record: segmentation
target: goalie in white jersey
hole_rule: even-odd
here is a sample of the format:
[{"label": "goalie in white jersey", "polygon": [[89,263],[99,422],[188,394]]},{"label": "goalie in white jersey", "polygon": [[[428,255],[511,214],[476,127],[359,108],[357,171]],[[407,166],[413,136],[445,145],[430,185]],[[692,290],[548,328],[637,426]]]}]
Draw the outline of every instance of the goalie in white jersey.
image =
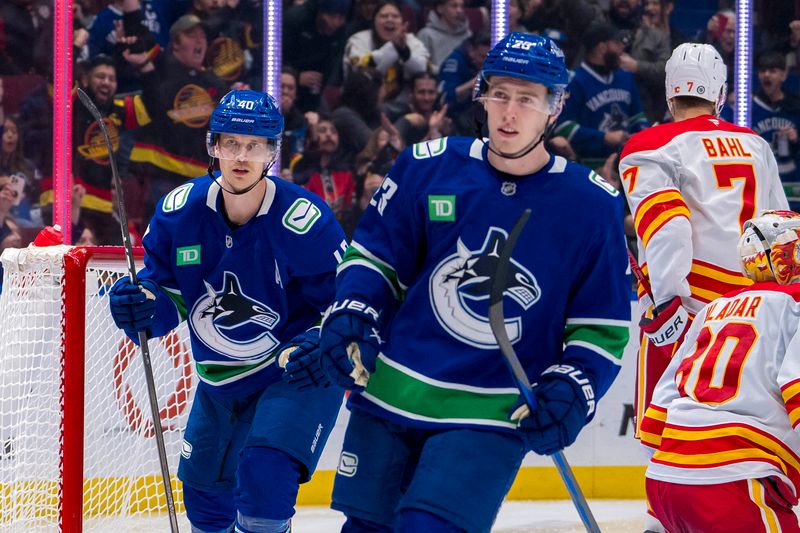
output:
[{"label": "goalie in white jersey", "polygon": [[642,340],[637,369],[635,405],[638,437],[642,417],[656,384],[694,316],[703,305],[728,292],[749,285],[750,281],[741,275],[733,251],[744,223],[758,212],[769,209],[789,209],[780,181],[776,162],[768,143],[753,131],[721,120],[718,116],[726,95],[726,67],[717,51],[711,45],[687,43],[677,47],[666,65],[666,96],[675,122],[654,127],[634,135],[624,147],[619,168],[638,237],[639,260],[652,292],[653,301],[641,285],[639,292]]},{"label": "goalie in white jersey", "polygon": [[769,211],[747,222],[738,247],[743,273],[756,283],[708,303],[697,315],[682,344],[656,388],[641,426],[641,442],[656,449],[647,470],[647,497],[653,512],[669,532],[716,531],[756,533],[766,531],[799,532],[800,528],[792,507],[798,503],[800,472],[800,282],[800,215],[790,211]]}]

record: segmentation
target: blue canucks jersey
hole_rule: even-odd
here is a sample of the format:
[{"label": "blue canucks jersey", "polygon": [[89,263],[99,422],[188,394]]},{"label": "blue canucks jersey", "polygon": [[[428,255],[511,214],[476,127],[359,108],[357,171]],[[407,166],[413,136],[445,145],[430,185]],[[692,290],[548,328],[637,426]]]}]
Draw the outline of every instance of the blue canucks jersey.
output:
[{"label": "blue canucks jersey", "polygon": [[375,369],[364,392],[351,395],[351,404],[392,420],[419,427],[478,426],[512,430],[515,426],[507,417],[519,395],[490,329],[488,315],[490,285],[499,253],[512,227],[526,207],[533,212],[514,252],[504,302],[507,331],[532,382],[553,363],[575,363],[593,377],[597,397],[603,396],[619,371],[621,355],[627,342],[630,311],[626,245],[622,227],[623,201],[618,191],[589,169],[554,156],[538,173],[515,178],[498,172],[488,164],[483,140],[453,137],[417,144],[403,152],[375,194],[358,227],[337,274],[337,300],[358,299],[380,310],[383,341]]},{"label": "blue canucks jersey", "polygon": [[198,378],[215,393],[244,396],[280,379],[281,369],[274,364],[277,348],[319,321],[321,314],[333,299],[335,290],[335,270],[346,245],[344,233],[324,201],[300,187],[277,178],[268,177],[265,197],[257,214],[245,224],[232,231],[221,212],[222,193],[218,183],[205,176],[190,181],[174,189],[161,200],[144,236],[145,266],[139,276],[157,281],[161,290],[157,297],[157,309],[152,335],[163,335],[186,319],[188,323]]},{"label": "blue canucks jersey", "polygon": [[615,70],[606,76],[601,76],[586,63],[582,63],[576,70],[573,78],[567,88],[569,94],[558,120],[555,134],[567,138],[578,155],[592,166],[597,163],[601,164],[615,149],[603,143],[605,133],[616,130],[623,130],[633,134],[649,126],[644,113],[639,93],[633,75],[620,69]]}]

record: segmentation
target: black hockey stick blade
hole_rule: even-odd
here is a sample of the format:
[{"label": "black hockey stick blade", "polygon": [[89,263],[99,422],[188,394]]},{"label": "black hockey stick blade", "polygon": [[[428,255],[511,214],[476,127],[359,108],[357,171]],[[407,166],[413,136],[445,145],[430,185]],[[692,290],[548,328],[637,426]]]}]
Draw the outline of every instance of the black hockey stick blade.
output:
[{"label": "black hockey stick blade", "polygon": [[[536,406],[536,401],[531,388],[530,382],[515,352],[506,330],[503,308],[503,298],[512,254],[521,233],[527,223],[531,213],[531,209],[526,209],[514,225],[500,253],[491,285],[489,315],[490,327],[517,386],[529,409],[534,410]],[[600,529],[562,450],[551,456],[586,530],[591,533],[600,533]]]}]

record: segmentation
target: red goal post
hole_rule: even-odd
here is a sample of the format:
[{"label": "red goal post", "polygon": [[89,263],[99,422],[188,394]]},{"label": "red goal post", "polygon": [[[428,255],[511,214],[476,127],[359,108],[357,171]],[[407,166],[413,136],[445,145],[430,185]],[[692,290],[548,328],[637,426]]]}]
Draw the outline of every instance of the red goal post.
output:
[{"label": "red goal post", "polygon": [[[127,271],[123,247],[55,247],[7,249],[0,258],[4,269],[0,308],[0,531],[98,531],[121,532],[166,530],[168,522],[140,352],[113,323],[108,308],[108,288]],[[195,378],[191,367],[187,326],[183,325],[166,336],[150,341],[151,356],[177,510],[183,512],[182,492],[175,476]],[[137,249],[137,262],[141,262],[143,250]]]}]

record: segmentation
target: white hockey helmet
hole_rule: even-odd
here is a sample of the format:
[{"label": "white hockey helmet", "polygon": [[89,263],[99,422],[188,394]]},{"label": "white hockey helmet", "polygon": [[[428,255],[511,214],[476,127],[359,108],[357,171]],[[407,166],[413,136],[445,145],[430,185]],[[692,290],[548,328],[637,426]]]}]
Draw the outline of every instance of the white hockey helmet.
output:
[{"label": "white hockey helmet", "polygon": [[759,216],[746,221],[737,248],[743,274],[753,281],[776,281],[781,284],[786,285],[800,281],[800,213],[785,211],[765,211]]},{"label": "white hockey helmet", "polygon": [[668,102],[674,97],[685,96],[691,96],[710,101],[716,105],[716,114],[719,115],[727,95],[727,68],[718,51],[710,44],[684,43],[675,48],[665,67],[666,76],[665,80],[666,98]]}]

